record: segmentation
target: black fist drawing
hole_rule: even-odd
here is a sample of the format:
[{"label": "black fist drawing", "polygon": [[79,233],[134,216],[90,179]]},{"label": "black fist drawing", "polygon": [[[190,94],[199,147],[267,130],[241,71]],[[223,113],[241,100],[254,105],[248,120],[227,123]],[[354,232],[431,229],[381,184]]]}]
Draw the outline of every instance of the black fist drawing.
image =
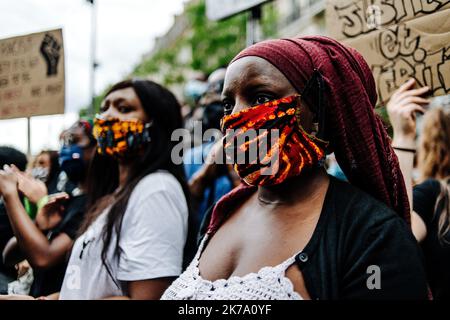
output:
[{"label": "black fist drawing", "polygon": [[57,68],[60,57],[60,53],[59,52],[61,48],[60,44],[58,42],[52,35],[47,33],[45,35],[40,47],[40,51],[44,58],[46,62],[47,66],[47,76],[57,75]]}]

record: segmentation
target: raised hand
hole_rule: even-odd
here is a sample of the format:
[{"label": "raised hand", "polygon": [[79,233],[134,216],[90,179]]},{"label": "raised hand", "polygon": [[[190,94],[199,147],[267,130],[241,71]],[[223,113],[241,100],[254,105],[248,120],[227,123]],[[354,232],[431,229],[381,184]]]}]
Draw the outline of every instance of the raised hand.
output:
[{"label": "raised hand", "polygon": [[37,203],[42,197],[46,196],[48,192],[45,183],[28,175],[25,173],[20,171],[18,168],[11,164],[12,171],[16,174],[18,181],[18,187],[19,191],[23,193],[32,203]]},{"label": "raised hand", "polygon": [[60,58],[60,54],[59,52],[61,48],[60,44],[58,42],[52,35],[47,33],[44,38],[41,44],[40,51],[44,58],[47,64],[47,76],[57,75],[57,66]]},{"label": "raised hand", "polygon": [[398,89],[395,91],[387,105],[387,110],[394,132],[394,141],[415,140],[416,126],[416,119],[415,114],[416,112],[423,113],[425,112],[424,106],[430,103],[428,100],[420,96],[424,94],[430,89],[426,87],[415,89],[414,90],[415,80],[411,79]]},{"label": "raised hand", "polygon": [[69,195],[64,192],[49,195],[48,201],[38,212],[36,218],[36,223],[39,229],[45,231],[53,228],[61,222],[65,208],[63,203],[69,199]]},{"label": "raised hand", "polygon": [[18,190],[18,180],[17,176],[10,166],[6,165],[4,165],[3,170],[0,170],[0,195],[2,195],[6,197],[10,195],[17,194]]}]

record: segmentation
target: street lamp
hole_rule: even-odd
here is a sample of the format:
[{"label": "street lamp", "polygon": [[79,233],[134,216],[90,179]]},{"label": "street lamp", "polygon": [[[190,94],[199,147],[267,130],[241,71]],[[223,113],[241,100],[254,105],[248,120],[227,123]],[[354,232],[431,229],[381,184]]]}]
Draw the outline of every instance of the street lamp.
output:
[{"label": "street lamp", "polygon": [[88,110],[88,116],[93,116],[95,111],[94,109],[95,99],[95,71],[98,66],[96,59],[96,36],[97,30],[96,32],[97,26],[97,8],[95,0],[85,0],[91,4],[91,49],[90,60],[91,58],[90,67],[90,82],[89,80],[90,90],[91,102],[90,106]]}]

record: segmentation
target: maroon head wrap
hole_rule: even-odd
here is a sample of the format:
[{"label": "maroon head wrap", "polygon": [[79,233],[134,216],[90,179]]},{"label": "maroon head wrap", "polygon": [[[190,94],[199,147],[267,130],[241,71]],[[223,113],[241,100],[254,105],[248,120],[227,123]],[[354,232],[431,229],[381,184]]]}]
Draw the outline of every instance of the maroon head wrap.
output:
[{"label": "maroon head wrap", "polygon": [[[326,137],[330,142],[340,166],[351,183],[370,194],[390,207],[409,222],[410,212],[406,189],[396,156],[390,144],[390,140],[381,120],[374,111],[377,98],[375,83],[370,68],[358,52],[330,38],[319,36],[310,36],[294,39],[270,40],[258,43],[245,49],[235,57],[231,63],[246,56],[256,56],[264,59],[280,70],[300,94],[315,72],[319,73],[323,83],[324,113],[326,124]],[[248,193],[243,185],[225,198],[216,205],[215,211],[234,206],[233,199],[241,199],[238,195]],[[310,102],[317,103],[321,93],[312,91],[306,98]],[[217,214],[213,214],[212,225],[218,222]]]}]

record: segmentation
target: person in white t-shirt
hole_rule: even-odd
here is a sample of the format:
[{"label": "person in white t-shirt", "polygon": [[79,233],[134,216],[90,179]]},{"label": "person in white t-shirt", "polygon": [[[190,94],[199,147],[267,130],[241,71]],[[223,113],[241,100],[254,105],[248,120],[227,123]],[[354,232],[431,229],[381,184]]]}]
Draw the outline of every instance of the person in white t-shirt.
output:
[{"label": "person in white t-shirt", "polygon": [[146,80],[127,80],[114,85],[107,93],[94,124],[94,134],[97,139],[98,148],[91,167],[89,178],[92,182],[87,193],[91,198],[88,212],[73,248],[60,292],[40,299],[159,299],[171,282],[180,275],[186,262],[190,262],[195,244],[194,219],[189,215],[187,187],[182,166],[171,162],[171,153],[175,142],[171,141],[172,131],[182,127],[180,106],[172,93],[156,83]]}]

